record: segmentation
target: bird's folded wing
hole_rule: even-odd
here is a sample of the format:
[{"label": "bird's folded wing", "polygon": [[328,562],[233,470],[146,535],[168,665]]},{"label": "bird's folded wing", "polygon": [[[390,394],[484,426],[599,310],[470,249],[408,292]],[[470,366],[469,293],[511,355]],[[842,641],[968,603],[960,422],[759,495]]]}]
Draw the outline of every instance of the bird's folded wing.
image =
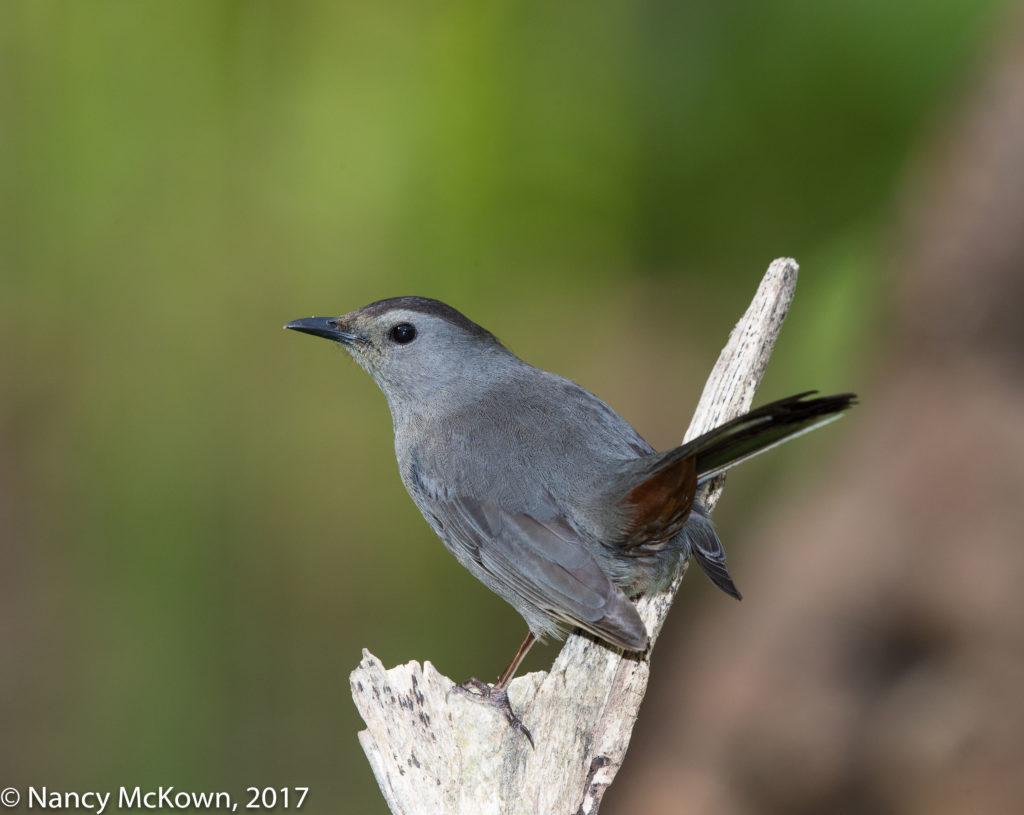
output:
[{"label": "bird's folded wing", "polygon": [[451,544],[462,547],[482,569],[521,598],[568,625],[582,628],[620,647],[631,650],[641,650],[647,646],[647,631],[634,605],[607,576],[580,537],[566,520],[555,512],[541,519],[522,512],[509,512],[491,501],[465,497],[457,497],[435,504],[435,512],[442,517]]}]

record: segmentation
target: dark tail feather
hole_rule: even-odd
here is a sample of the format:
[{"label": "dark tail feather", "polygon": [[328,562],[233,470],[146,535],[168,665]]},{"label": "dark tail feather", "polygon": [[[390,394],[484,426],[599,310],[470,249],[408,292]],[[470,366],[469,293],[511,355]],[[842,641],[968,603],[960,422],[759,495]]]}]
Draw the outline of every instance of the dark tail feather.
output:
[{"label": "dark tail feather", "polygon": [[742,598],[727,569],[725,553],[700,500],[695,500],[698,485],[737,464],[783,442],[833,421],[855,403],[856,396],[850,393],[807,399],[817,391],[808,391],[759,407],[736,419],[726,423],[675,449],[631,460],[624,465],[623,482],[629,486],[619,505],[622,509],[622,535],[618,543],[626,554],[641,556],[661,549],[684,528],[690,544],[691,555],[709,578],[721,589],[738,600]]},{"label": "dark tail feather", "polygon": [[742,600],[742,596],[735,584],[725,564],[708,559],[701,554],[698,550],[694,549],[692,555],[705,574],[718,588],[738,600]]},{"label": "dark tail feather", "polygon": [[726,565],[726,553],[703,508],[699,503],[695,505],[685,530],[690,547],[691,555],[710,580],[723,591],[738,600],[743,599],[731,576]]},{"label": "dark tail feather", "polygon": [[855,403],[856,395],[849,393],[806,399],[817,391],[809,391],[764,405],[720,426],[685,444],[675,452],[680,456],[695,456],[699,483],[703,482],[739,463],[783,442],[834,420]]}]

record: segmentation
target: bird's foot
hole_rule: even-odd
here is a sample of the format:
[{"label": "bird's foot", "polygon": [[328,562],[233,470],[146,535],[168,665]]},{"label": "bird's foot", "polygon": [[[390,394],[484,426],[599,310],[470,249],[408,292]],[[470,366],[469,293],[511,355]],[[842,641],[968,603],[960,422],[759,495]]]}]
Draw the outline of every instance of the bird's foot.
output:
[{"label": "bird's foot", "polygon": [[454,685],[447,693],[455,692],[475,700],[484,702],[498,709],[504,716],[508,724],[527,738],[532,748],[536,747],[530,732],[514,712],[512,711],[506,689],[482,681],[474,677],[459,685]]}]

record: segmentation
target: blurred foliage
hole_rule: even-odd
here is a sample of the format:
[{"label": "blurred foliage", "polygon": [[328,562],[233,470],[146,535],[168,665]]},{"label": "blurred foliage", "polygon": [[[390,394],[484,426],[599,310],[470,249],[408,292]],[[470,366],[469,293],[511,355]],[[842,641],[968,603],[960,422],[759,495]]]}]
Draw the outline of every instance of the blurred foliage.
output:
[{"label": "blurred foliage", "polygon": [[[1000,6],[985,1],[820,3],[538,3],[366,4],[209,0],[71,3],[13,0],[0,5],[0,624],[0,762],[6,781],[82,790],[151,783],[240,792],[245,785],[309,785],[308,812],[384,811],[359,747],[346,678],[365,644],[388,662],[430,658],[452,677],[498,673],[519,641],[522,621],[455,565],[419,517],[396,477],[387,411],[369,379],[325,345],[279,331],[286,320],[314,313],[339,313],[387,295],[424,294],[453,302],[532,362],[571,376],[609,400],[659,447],[676,441],[721,343],[771,257],[788,253],[803,262],[801,290],[766,383],[765,398],[808,387],[855,387],[880,354],[885,285],[876,270],[894,191],[919,137],[969,71]],[[763,488],[737,477],[734,499],[765,500]]]}]

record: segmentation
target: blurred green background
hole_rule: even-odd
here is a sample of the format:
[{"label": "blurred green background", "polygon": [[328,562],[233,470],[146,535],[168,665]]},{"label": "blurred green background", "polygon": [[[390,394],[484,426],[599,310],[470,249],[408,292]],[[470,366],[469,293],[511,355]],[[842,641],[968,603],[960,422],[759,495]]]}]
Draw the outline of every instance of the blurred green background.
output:
[{"label": "blurred green background", "polygon": [[[169,783],[188,790],[309,785],[309,813],[386,811],[355,737],[360,725],[346,682],[365,645],[389,664],[427,658],[454,679],[500,672],[525,630],[521,619],[456,566],[407,499],[396,474],[387,406],[367,376],[326,344],[280,331],[284,321],[312,314],[338,314],[383,297],[414,293],[444,299],[489,328],[528,361],[569,376],[606,398],[658,448],[677,443],[719,349],[772,257],[792,254],[803,267],[798,295],[759,400],[799,389],[860,389],[884,352],[886,292],[881,259],[897,187],[925,130],[960,89],[1004,6],[987,0],[810,2],[348,4],[323,2],[8,2],[0,7],[0,783],[82,790]],[[743,562],[743,514],[771,499],[786,467],[821,467],[841,427],[735,476],[716,520],[736,562]],[[683,590],[690,607],[722,601],[695,579]],[[530,667],[547,667],[554,649],[533,653]]]}]

